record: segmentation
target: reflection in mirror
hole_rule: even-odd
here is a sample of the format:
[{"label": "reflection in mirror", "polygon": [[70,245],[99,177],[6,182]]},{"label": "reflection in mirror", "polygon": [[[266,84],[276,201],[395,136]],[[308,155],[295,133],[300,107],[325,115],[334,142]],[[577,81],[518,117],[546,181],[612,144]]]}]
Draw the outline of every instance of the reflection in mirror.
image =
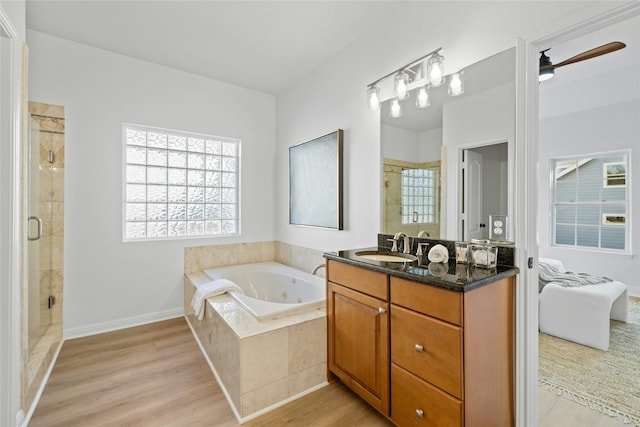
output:
[{"label": "reflection in mirror", "polygon": [[[471,148],[463,150],[463,157],[465,164],[465,173],[463,177],[463,188],[467,189],[463,194],[463,205],[465,213],[465,220],[461,224],[462,230],[459,238],[467,241],[475,239],[488,239],[493,237],[495,233],[490,222],[491,217],[508,217],[509,194],[508,189],[508,144],[504,142],[484,146]],[[500,236],[503,241],[508,236]]]},{"label": "reflection in mirror", "polygon": [[[412,92],[409,98],[402,102],[402,117],[390,118],[390,100],[382,103],[380,111],[380,131],[382,167],[382,180],[381,233],[392,234],[401,231],[415,237],[422,231],[429,234],[429,238],[454,240],[463,238],[464,231],[460,219],[463,202],[464,185],[460,183],[460,195],[452,183],[452,178],[459,173],[460,163],[456,169],[454,159],[463,157],[457,151],[493,144],[500,144],[501,148],[506,148],[507,135],[512,135],[513,95],[506,103],[500,98],[513,93],[513,89],[504,90],[506,85],[513,85],[515,81],[515,47],[464,68],[464,94],[454,97],[447,94],[447,85],[429,88],[430,105],[424,109],[416,107],[416,93]],[[499,176],[501,182],[485,182],[484,188],[505,189],[505,174],[488,173],[486,178]],[[410,184],[414,179],[421,183],[435,178],[436,182],[429,191],[429,184],[424,184],[424,188]],[[505,198],[497,201],[501,213],[506,214],[505,206],[512,202]],[[447,212],[447,206],[457,205],[460,212]],[[507,121],[511,127],[506,129],[504,125]],[[483,213],[489,204],[486,199]],[[447,161],[451,170],[447,171]]]},{"label": "reflection in mirror", "polygon": [[386,158],[383,165],[383,197],[384,209],[382,214],[383,220],[383,229],[390,233],[401,231],[411,236],[428,237],[438,240],[440,233],[440,161],[418,163]]}]

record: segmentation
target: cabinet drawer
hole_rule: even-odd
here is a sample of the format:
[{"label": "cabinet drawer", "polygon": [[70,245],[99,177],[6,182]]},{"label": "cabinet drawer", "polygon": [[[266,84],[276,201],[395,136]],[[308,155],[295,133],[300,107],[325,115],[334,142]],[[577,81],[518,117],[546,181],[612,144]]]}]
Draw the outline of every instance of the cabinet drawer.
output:
[{"label": "cabinet drawer", "polygon": [[394,364],[391,364],[391,392],[392,396],[391,403],[391,418],[394,423],[400,426],[422,426],[447,427],[451,426],[460,427],[462,423],[462,405],[461,401],[445,393]]},{"label": "cabinet drawer", "polygon": [[389,299],[387,275],[386,274],[330,260],[328,262],[328,280],[344,286],[387,301]]},{"label": "cabinet drawer", "polygon": [[397,306],[391,305],[391,361],[456,397],[462,400],[462,341],[463,343],[462,328]]},{"label": "cabinet drawer", "polygon": [[393,303],[430,316],[461,326],[462,326],[462,299],[463,293],[451,291],[436,287],[422,284],[396,277],[391,277],[390,285],[391,301]]}]

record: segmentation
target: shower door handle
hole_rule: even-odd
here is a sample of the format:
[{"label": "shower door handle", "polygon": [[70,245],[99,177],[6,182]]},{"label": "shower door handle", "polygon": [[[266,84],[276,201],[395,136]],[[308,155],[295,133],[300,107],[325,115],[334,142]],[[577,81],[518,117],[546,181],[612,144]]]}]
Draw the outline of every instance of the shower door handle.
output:
[{"label": "shower door handle", "polygon": [[36,220],[37,224],[37,233],[35,237],[30,237],[32,236],[27,235],[28,241],[34,241],[39,240],[42,236],[42,220],[40,217],[36,216],[32,216],[28,217],[29,221],[34,220]]}]

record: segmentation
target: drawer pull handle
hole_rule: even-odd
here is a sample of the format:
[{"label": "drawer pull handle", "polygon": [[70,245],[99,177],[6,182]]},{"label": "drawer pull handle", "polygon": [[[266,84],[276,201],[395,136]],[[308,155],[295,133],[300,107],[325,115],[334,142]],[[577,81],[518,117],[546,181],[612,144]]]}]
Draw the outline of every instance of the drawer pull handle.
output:
[{"label": "drawer pull handle", "polygon": [[424,411],[420,409],[416,409],[416,416],[419,418],[423,418],[424,416]]},{"label": "drawer pull handle", "polygon": [[380,313],[381,315],[386,313],[386,311],[383,307],[379,307],[378,311],[379,315]]},{"label": "drawer pull handle", "polygon": [[420,352],[421,352],[425,349],[424,348],[423,346],[419,344],[415,344],[415,351]]}]

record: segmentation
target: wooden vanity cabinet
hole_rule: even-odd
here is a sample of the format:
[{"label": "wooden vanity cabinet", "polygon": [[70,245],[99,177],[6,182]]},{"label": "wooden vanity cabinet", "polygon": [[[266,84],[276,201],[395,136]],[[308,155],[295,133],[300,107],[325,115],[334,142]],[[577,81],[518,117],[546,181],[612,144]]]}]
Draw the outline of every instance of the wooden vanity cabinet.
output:
[{"label": "wooden vanity cabinet", "polygon": [[389,417],[389,328],[388,277],[384,274],[362,269],[345,264],[329,261],[327,268],[328,363],[329,369],[357,394],[384,415]]},{"label": "wooden vanity cabinet", "polygon": [[327,280],[328,360],[329,370],[366,401],[399,426],[514,426],[514,277],[505,278],[466,292],[456,292],[334,261],[327,260]]}]

